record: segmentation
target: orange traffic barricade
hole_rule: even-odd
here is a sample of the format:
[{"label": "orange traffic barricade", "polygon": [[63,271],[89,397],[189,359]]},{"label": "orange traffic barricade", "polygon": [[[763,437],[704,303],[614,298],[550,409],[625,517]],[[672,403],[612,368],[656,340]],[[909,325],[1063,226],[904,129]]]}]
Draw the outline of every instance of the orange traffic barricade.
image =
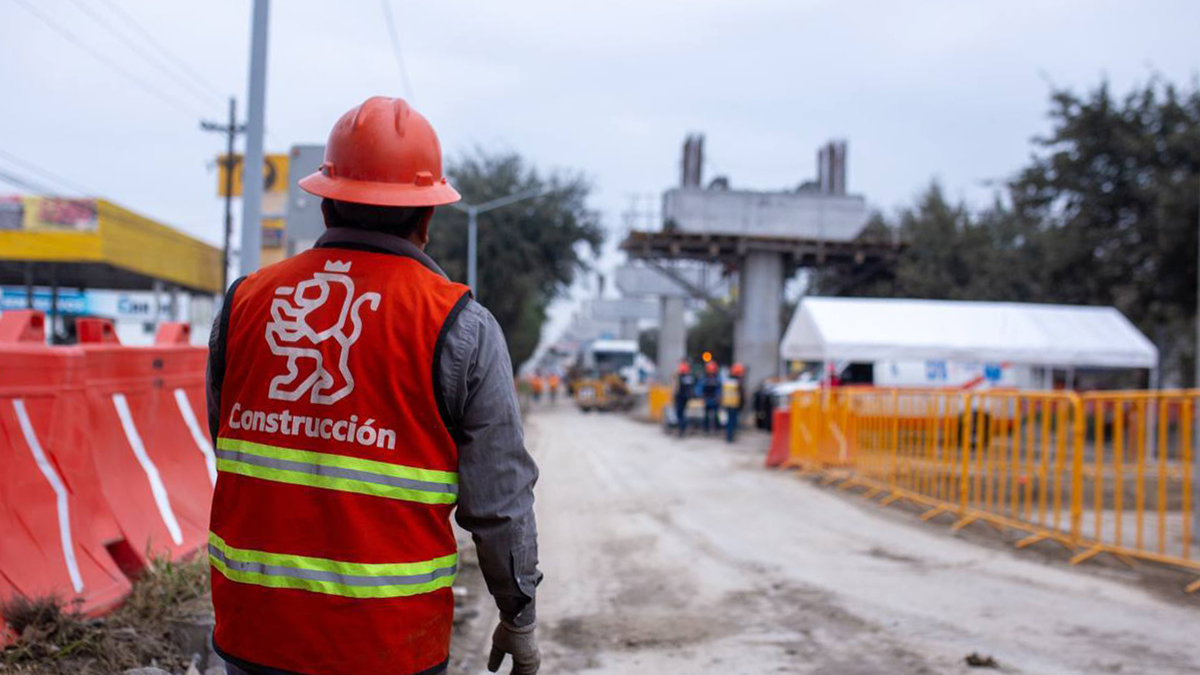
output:
[{"label": "orange traffic barricade", "polygon": [[0,317],[0,333],[11,340],[0,343],[0,462],[5,480],[0,481],[0,600],[19,594],[28,597],[54,596],[73,601],[75,608],[87,613],[101,612],[117,604],[130,591],[130,583],[118,563],[131,552],[104,496],[90,450],[84,393],[81,349],[45,346],[41,313],[11,310]]},{"label": "orange traffic barricade", "polygon": [[80,330],[87,404],[95,455],[101,470],[102,486],[128,540],[145,562],[149,556],[189,557],[207,546],[209,510],[215,478],[215,461],[205,422],[207,416],[203,393],[206,350],[182,342],[157,344],[151,347],[125,347],[119,344],[106,321]]}]

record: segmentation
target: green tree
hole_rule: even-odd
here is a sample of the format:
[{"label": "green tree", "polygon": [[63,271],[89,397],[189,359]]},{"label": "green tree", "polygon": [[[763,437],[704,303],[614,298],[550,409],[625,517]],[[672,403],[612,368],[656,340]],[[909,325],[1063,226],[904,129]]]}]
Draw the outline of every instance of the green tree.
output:
[{"label": "green tree", "polygon": [[1069,90],[1053,91],[1051,110],[1052,133],[1035,141],[1041,152],[1009,184],[1015,216],[1023,222],[1039,222],[1040,236],[1032,242],[1040,245],[1044,277],[1042,291],[1045,300],[1085,304],[1114,304],[1165,350],[1166,360],[1188,373],[1193,350],[1190,326],[1196,307],[1198,184],[1200,180],[1200,90],[1182,91],[1158,78],[1120,98],[1114,97],[1106,82],[1081,96]]},{"label": "green tree", "polygon": [[[708,305],[698,314],[696,323],[688,330],[686,344],[688,358],[699,358],[704,351],[711,352],[715,360],[722,365],[731,365],[734,361],[734,314],[737,306],[731,302],[725,302],[716,306]],[[781,326],[787,327],[797,306],[796,302],[785,302],[780,309]],[[656,329],[653,334],[653,346],[657,352],[658,334]]]},{"label": "green tree", "polygon": [[911,244],[907,255],[900,259],[895,272],[895,285],[903,294],[912,297],[946,299],[960,298],[977,271],[973,266],[972,251],[968,244],[979,238],[966,236],[971,224],[969,214],[962,204],[951,204],[946,200],[940,185],[935,182],[928,188],[915,209],[906,210],[901,216],[900,227],[903,235]]},{"label": "green tree", "polygon": [[696,324],[689,329],[687,335],[687,357],[693,359],[697,358],[704,352],[711,352],[715,360],[721,364],[731,364],[733,359],[734,325],[733,318],[734,306],[728,304],[719,309],[709,306],[698,314]]},{"label": "green tree", "polygon": [[[542,196],[479,215],[478,282],[477,299],[494,314],[506,336],[514,368],[525,361],[537,346],[549,303],[572,284],[577,274],[587,269],[586,254],[597,255],[604,236],[598,214],[585,206],[592,187],[582,175],[570,172],[541,173],[515,152],[492,154],[478,150],[451,161],[446,174],[467,203],[476,204],[530,190],[549,190]],[[432,229],[429,252],[451,278],[465,282],[467,262],[467,216],[449,207],[437,209]]]},{"label": "green tree", "polygon": [[1113,96],[1106,82],[1081,95],[1061,88],[1050,93],[1050,133],[1034,140],[1036,151],[1029,164],[1014,175],[992,205],[973,213],[962,205],[949,204],[936,182],[892,223],[877,215],[863,236],[896,230],[908,246],[893,265],[870,275],[858,268],[821,271],[817,291],[838,295],[1027,301],[1116,306],[1160,346],[1167,372],[1183,372],[1182,382],[1190,382],[1194,355],[1193,321],[1195,316],[1200,175],[1200,90],[1182,91],[1156,78],[1121,98]]},{"label": "green tree", "polygon": [[657,362],[658,358],[660,334],[659,329],[656,327],[640,331],[638,337],[638,344],[640,352],[652,361]]},{"label": "green tree", "polygon": [[949,203],[939,182],[933,181],[918,198],[916,205],[899,212],[896,223],[889,223],[879,214],[874,215],[864,234],[880,239],[875,230],[894,228],[908,246],[891,267],[869,278],[860,268],[829,268],[821,273],[818,291],[823,293],[886,297],[905,297],[935,299],[967,299],[981,283],[987,236],[980,228],[965,205]]}]

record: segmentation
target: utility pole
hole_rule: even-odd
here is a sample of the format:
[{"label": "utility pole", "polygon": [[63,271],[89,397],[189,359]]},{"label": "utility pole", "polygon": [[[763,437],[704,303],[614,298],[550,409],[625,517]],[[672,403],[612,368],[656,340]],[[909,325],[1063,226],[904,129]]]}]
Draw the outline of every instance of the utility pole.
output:
[{"label": "utility pole", "polygon": [[238,133],[245,133],[245,125],[238,125],[236,121],[236,99],[231,97],[229,101],[229,116],[228,123],[224,125],[208,121],[201,121],[201,128],[206,131],[222,133],[226,135],[225,172],[224,190],[225,200],[222,279],[222,289],[228,289],[228,282],[233,219],[232,214],[233,185],[234,173],[237,164],[235,160],[235,139]]},{"label": "utility pole", "polygon": [[264,159],[263,143],[264,131],[269,0],[254,0],[253,7],[249,78],[247,141],[244,161],[243,210],[239,267],[241,275],[246,275],[258,270],[261,258],[261,202],[263,189],[262,170]]},{"label": "utility pole", "polygon": [[478,215],[522,201],[544,195],[549,191],[540,187],[496,199],[477,205],[471,205],[460,202],[451,204],[452,207],[466,213],[468,217],[468,241],[467,284],[478,298],[477,277],[477,267]]}]

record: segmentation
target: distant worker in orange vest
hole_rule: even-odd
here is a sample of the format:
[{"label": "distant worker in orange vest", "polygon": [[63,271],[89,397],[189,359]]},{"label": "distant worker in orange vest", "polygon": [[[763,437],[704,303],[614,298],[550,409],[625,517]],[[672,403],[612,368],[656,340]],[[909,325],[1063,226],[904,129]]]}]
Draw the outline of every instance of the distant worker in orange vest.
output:
[{"label": "distant worker in orange vest", "polygon": [[551,373],[548,378],[548,390],[550,402],[552,404],[556,402],[557,394],[561,384],[561,377],[556,373]]},{"label": "distant worker in orange vest", "polygon": [[540,669],[533,596],[540,580],[532,494],[538,471],[526,449],[505,339],[495,319],[425,254],[434,207],[460,200],[443,176],[439,142],[430,124],[403,100],[374,97],[346,113],[332,128],[321,169],[299,181],[302,188],[320,197],[327,230],[311,249],[238,280],[231,286],[214,327],[208,369],[209,421],[220,469],[213,503],[209,552],[216,623],[213,643],[233,674],[431,675],[446,672],[453,621],[457,546],[449,514],[474,535],[480,566],[501,613],[488,666],[495,673],[507,653],[513,655],[513,673],[532,675]]}]

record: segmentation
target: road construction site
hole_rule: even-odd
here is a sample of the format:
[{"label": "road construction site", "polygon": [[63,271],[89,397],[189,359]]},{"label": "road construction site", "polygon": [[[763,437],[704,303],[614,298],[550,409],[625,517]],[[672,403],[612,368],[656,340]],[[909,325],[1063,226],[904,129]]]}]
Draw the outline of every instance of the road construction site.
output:
[{"label": "road construction site", "polygon": [[[542,469],[537,494],[541,566],[546,576],[538,595],[545,672],[604,674],[653,673],[836,673],[840,674],[989,672],[967,664],[995,664],[1004,673],[1194,673],[1200,671],[1200,647],[1195,633],[1200,607],[1174,583],[1154,584],[1130,569],[1099,563],[1073,568],[1047,543],[1019,553],[1006,542],[988,539],[986,528],[951,534],[948,529],[787,472],[763,469],[768,437],[747,432],[732,446],[717,438],[664,436],[657,428],[627,416],[583,414],[568,402],[534,407],[527,418],[527,444]],[[464,672],[481,672],[488,648],[485,625],[454,645]],[[481,617],[491,617],[490,599],[480,592]]]}]

